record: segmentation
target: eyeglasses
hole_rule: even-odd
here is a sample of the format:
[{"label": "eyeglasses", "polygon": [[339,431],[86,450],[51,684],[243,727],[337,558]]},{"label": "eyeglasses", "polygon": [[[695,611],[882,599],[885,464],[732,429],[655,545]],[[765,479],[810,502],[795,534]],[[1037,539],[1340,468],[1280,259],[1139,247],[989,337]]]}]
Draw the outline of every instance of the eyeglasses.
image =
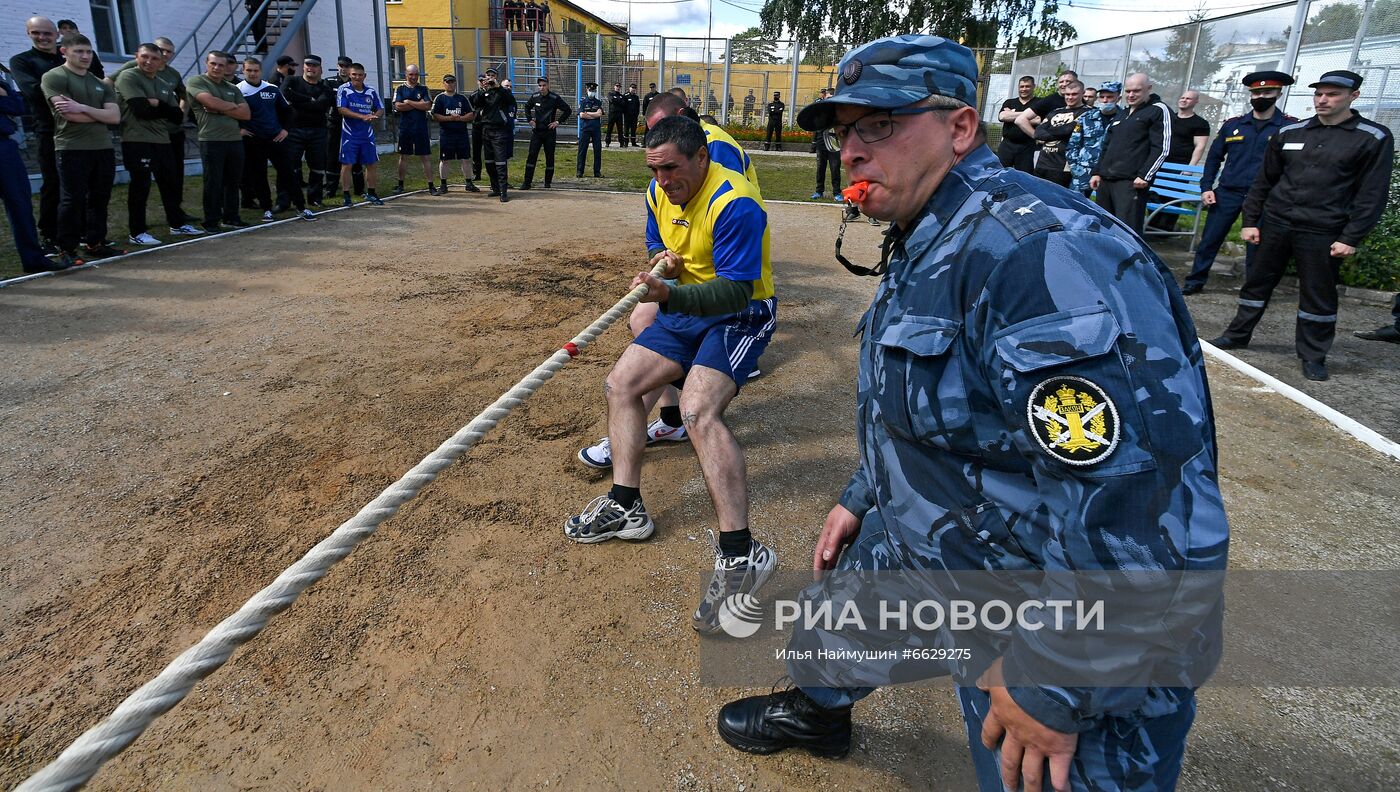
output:
[{"label": "eyeglasses", "polygon": [[916,107],[891,110],[876,111],[863,116],[851,124],[838,124],[823,132],[824,141],[828,149],[838,152],[853,130],[865,144],[873,144],[887,139],[893,135],[896,125],[893,116],[910,116],[930,112],[954,109],[949,107],[929,106]]}]

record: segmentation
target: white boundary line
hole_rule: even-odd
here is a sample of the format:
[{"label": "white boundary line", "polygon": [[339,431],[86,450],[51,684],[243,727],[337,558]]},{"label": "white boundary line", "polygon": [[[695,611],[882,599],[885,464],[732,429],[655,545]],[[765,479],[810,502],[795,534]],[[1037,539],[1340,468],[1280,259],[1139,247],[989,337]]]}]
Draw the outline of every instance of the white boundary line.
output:
[{"label": "white boundary line", "polygon": [[1238,372],[1263,384],[1314,413],[1364,444],[1379,452],[1396,460],[1400,460],[1400,445],[1313,397],[1283,382],[1235,356],[1216,347],[1202,339],[1200,343],[1205,353]]},{"label": "white boundary line", "polygon": [[[551,186],[548,190],[532,187],[531,192],[539,191],[577,192],[635,196],[645,196],[645,189],[641,192],[580,187],[567,187]],[[765,198],[762,202],[766,205],[770,204],[813,207],[822,206],[837,209],[842,209],[844,204],[838,204],[833,201],[820,202],[816,201],[800,201],[769,199]]]},{"label": "white boundary line", "polygon": [[[296,216],[268,222],[259,222],[244,228],[204,235],[158,246],[139,249],[122,255],[100,259],[57,272],[46,272],[26,274],[18,277],[0,281],[0,289],[43,278],[59,275],[64,276],[85,270],[98,268],[139,256],[157,253],[192,244],[260,230],[298,221],[305,221],[304,217]],[[367,202],[360,202],[351,207],[340,206],[322,210],[315,213],[317,219],[330,214],[367,205]],[[381,197],[385,202],[396,199],[426,192],[426,188]]]}]

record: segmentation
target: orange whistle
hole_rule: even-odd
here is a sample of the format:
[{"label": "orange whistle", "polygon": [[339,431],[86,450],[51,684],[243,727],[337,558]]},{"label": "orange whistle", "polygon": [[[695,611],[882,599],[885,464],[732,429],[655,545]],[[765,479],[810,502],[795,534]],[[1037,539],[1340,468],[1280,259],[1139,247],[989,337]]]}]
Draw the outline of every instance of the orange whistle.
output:
[{"label": "orange whistle", "polygon": [[867,198],[869,182],[865,181],[861,181],[852,184],[843,190],[842,194],[848,203],[860,204]]}]

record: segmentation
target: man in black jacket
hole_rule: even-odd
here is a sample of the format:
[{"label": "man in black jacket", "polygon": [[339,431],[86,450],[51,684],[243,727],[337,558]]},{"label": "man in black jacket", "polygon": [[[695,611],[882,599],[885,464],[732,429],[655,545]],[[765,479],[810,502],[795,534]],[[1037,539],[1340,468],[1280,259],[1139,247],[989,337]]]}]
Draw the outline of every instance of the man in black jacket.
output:
[{"label": "man in black jacket", "polygon": [[1337,281],[1343,257],[1351,256],[1380,219],[1387,203],[1395,143],[1389,128],[1364,118],[1350,107],[1358,97],[1363,77],[1348,70],[1327,71],[1313,84],[1315,117],[1283,127],[1268,143],[1262,167],[1244,203],[1241,239],[1260,246],[1240,292],[1236,315],[1225,332],[1210,343],[1227,350],[1246,347],[1290,258],[1296,263],[1300,289],[1295,346],[1305,378],[1317,381],[1329,379],[1324,359],[1335,337],[1338,305]]},{"label": "man in black jacket", "polygon": [[[326,119],[335,104],[335,91],[322,77],[322,62],[318,56],[308,55],[303,60],[302,75],[287,77],[281,88],[284,97],[291,106],[291,110],[285,154],[288,173],[288,196],[279,196],[279,203],[286,200],[299,207],[310,205],[320,207],[327,188],[325,180],[328,130]],[[304,156],[310,175],[304,202],[301,164]],[[331,182],[329,190],[333,191],[335,182]]]},{"label": "man in black jacket", "polygon": [[1090,187],[1098,192],[1098,204],[1141,236],[1143,230],[1148,188],[1171,147],[1171,111],[1156,94],[1151,93],[1152,83],[1145,73],[1136,73],[1128,77],[1124,84],[1124,96],[1128,105],[1128,113],[1118,113],[1108,127],[1099,160],[1090,179]]},{"label": "man in black jacket", "polygon": [[618,131],[619,147],[626,147],[627,141],[625,130],[625,115],[626,101],[625,94],[621,91],[621,83],[615,83],[612,90],[608,95],[608,119],[604,143],[605,147],[610,147],[614,128]]},{"label": "man in black jacket", "polygon": [[782,116],[786,105],[781,101],[779,92],[774,92],[772,101],[767,104],[765,109],[767,120],[765,136],[764,151],[770,150],[770,146],[776,144],[776,151],[782,151]]},{"label": "man in black jacket", "polygon": [[54,139],[55,127],[50,105],[43,95],[40,81],[44,73],[63,64],[65,59],[58,51],[58,31],[53,21],[45,17],[35,16],[26,21],[26,29],[33,46],[28,50],[13,57],[10,62],[12,75],[22,94],[30,114],[25,117],[26,128],[34,133],[37,145],[37,157],[42,178],[40,194],[40,207],[37,225],[44,253],[51,255],[58,252],[52,240],[57,238],[59,191],[59,180]]},{"label": "man in black jacket", "polygon": [[557,93],[551,91],[546,77],[537,79],[538,91],[528,99],[525,106],[525,118],[531,125],[531,140],[521,189],[527,190],[531,188],[539,152],[543,147],[545,154],[544,187],[551,187],[555,165],[556,131],[558,125],[568,119],[571,109]]},{"label": "man in black jacket", "polygon": [[632,83],[624,97],[624,115],[623,146],[637,146],[636,134],[638,121],[641,110],[641,99],[638,94],[636,85]]},{"label": "man in black jacket", "polygon": [[490,196],[499,195],[501,203],[508,202],[508,161],[511,155],[511,145],[517,105],[512,93],[497,82],[494,75],[488,72],[480,94],[480,102],[473,102],[478,118],[482,123],[483,151],[491,184]]}]

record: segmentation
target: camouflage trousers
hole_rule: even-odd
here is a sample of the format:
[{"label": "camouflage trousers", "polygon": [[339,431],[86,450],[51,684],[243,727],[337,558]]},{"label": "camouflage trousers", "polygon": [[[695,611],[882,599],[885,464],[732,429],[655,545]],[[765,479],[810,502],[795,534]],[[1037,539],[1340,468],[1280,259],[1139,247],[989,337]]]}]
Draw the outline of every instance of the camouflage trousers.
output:
[{"label": "camouflage trousers", "polygon": [[[1126,790],[1137,792],[1168,792],[1174,789],[1181,768],[1187,736],[1195,715],[1195,698],[1191,695],[1171,703],[1156,701],[1152,717],[1104,717],[1097,727],[1080,733],[1071,773],[1071,788],[1077,792],[1104,792]],[[837,572],[905,569],[911,557],[925,556],[929,548],[908,546],[909,536],[891,537],[878,511],[873,509],[864,517],[859,538],[842,555]],[[975,687],[957,687],[979,792],[1004,792],[1000,777],[1000,750],[988,750],[981,744],[981,732],[990,702],[989,695]],[[880,633],[854,637],[848,629],[838,634],[823,631],[820,627],[805,630],[798,620],[789,644],[790,649],[834,648],[853,649],[880,649],[898,645],[896,636]],[[819,705],[829,708],[849,706],[873,692],[873,686],[819,687],[803,683],[801,689]],[[925,679],[954,674],[948,666],[931,663],[896,671],[892,676],[903,683],[918,675]],[[811,678],[812,670],[799,671],[791,660],[788,668],[793,679]],[[975,678],[979,668],[961,668],[957,678]],[[820,596],[821,586],[807,588],[803,596]],[[906,645],[912,648],[925,646],[925,642],[910,640]]]}]

